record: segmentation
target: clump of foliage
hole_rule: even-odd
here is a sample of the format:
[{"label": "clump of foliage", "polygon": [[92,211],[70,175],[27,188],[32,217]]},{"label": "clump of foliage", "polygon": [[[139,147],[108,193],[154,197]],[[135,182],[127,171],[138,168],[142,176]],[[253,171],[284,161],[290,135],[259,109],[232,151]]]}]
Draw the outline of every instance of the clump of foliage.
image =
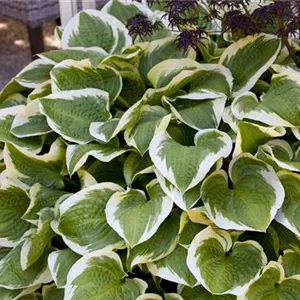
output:
[{"label": "clump of foliage", "polygon": [[[0,146],[1,150],[0,199],[0,299],[45,300],[204,300],[208,299],[233,300],[300,299],[300,71],[281,36],[264,32],[248,35],[226,30],[228,14],[241,9],[247,1],[186,1],[186,6],[164,6],[155,0],[150,7],[146,3],[112,0],[101,11],[85,10],[76,15],[64,29],[58,29],[57,34],[61,39],[62,49],[43,53],[10,81],[0,94]],[[287,39],[295,56],[300,55],[297,42]],[[190,34],[195,42],[187,44]],[[192,32],[184,30],[185,26],[191,26]],[[207,18],[213,10],[215,18]]]}]

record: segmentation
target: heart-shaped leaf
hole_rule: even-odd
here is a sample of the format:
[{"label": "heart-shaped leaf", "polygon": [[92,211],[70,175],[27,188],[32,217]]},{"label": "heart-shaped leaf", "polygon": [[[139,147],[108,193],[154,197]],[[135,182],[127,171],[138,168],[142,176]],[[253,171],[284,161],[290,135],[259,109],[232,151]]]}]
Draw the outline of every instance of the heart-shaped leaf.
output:
[{"label": "heart-shaped leaf", "polygon": [[194,139],[195,146],[185,146],[178,143],[164,130],[159,130],[150,143],[149,154],[155,166],[163,176],[179,189],[182,194],[195,186],[204,178],[216,161],[223,157],[226,157],[230,154],[232,146],[231,138],[226,133],[213,129],[200,130],[195,136]]},{"label": "heart-shaped leaf", "polygon": [[280,257],[278,261],[283,267],[284,268],[285,276],[287,277],[300,274],[300,252],[296,250],[294,250],[288,249],[290,250],[286,250],[283,252],[283,256]]},{"label": "heart-shaped leaf", "polygon": [[184,286],[180,287],[180,294],[184,300],[237,300],[236,296],[232,295],[213,295],[202,286],[198,285],[197,287],[191,288],[187,286]]},{"label": "heart-shaped leaf", "polygon": [[[40,98],[41,111],[47,118],[47,122],[52,129],[69,141],[81,144],[87,143],[93,140],[93,138],[89,132],[89,127],[92,122],[103,122],[111,118],[111,115],[109,111],[109,96],[107,92],[96,89],[85,89],[81,90],[66,91],[55,93],[41,99]],[[66,128],[65,124],[70,124]]]},{"label": "heart-shaped leaf", "polygon": [[59,218],[55,221],[56,225],[55,226],[65,242],[73,251],[82,255],[99,249],[111,249],[118,248],[123,245],[122,238],[115,233],[112,228],[108,227],[104,209],[110,197],[119,190],[120,193],[124,190],[119,186],[113,183],[101,183],[84,189],[73,195],[59,205]]},{"label": "heart-shaped leaf", "polygon": [[109,200],[106,207],[106,215],[108,223],[131,247],[133,247],[146,241],[152,237],[158,229],[163,221],[167,218],[171,211],[173,206],[173,201],[165,195],[157,181],[153,179],[146,187],[149,196],[149,200],[147,200],[145,193],[140,190],[129,189],[124,192],[116,192]]},{"label": "heart-shaped leaf", "polygon": [[206,178],[201,187],[201,196],[209,217],[218,227],[226,229],[244,230],[265,231],[275,216],[282,204],[284,199],[284,190],[273,168],[262,161],[257,159],[250,154],[244,153],[232,160],[229,167],[229,176],[232,182],[232,188],[228,189],[228,178],[226,172],[222,170],[215,171],[210,176]]},{"label": "heart-shaped leaf", "polygon": [[285,276],[283,267],[277,262],[271,261],[264,269],[262,274],[257,281],[253,283],[245,294],[238,298],[240,300],[267,300],[276,299],[280,300],[293,299],[298,299],[300,292],[300,275],[296,275],[286,278]]},{"label": "heart-shaped leaf", "polygon": [[127,275],[123,269],[121,260],[117,254],[111,251],[105,250],[100,250],[88,254],[84,256],[76,262],[70,270],[67,277],[67,282],[65,290],[65,300],[78,300],[86,298],[97,298],[98,300],[113,299],[117,299],[136,300],[137,297],[145,293],[147,285],[143,280],[135,278],[133,279],[124,279]]},{"label": "heart-shaped leaf", "polygon": [[[63,32],[62,37],[62,48],[75,47],[92,47],[101,45],[102,48],[109,53],[119,52],[124,46],[131,44],[131,39],[125,26],[117,19],[113,16],[101,11],[93,10],[84,10],[75,15],[68,23]],[[98,31],[98,35],[94,33]]]},{"label": "heart-shaped leaf", "polygon": [[261,270],[267,263],[267,259],[261,246],[256,241],[237,242],[233,243],[232,239],[228,232],[221,230],[214,231],[212,227],[208,227],[197,234],[188,250],[187,265],[200,284],[204,286],[209,291],[214,294],[229,294],[240,295],[244,293],[252,282],[258,278]]}]

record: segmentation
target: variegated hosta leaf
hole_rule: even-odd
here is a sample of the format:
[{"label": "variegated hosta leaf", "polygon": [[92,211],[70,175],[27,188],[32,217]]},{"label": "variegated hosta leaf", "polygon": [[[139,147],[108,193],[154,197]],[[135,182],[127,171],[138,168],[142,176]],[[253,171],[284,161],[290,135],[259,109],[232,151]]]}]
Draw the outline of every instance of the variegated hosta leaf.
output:
[{"label": "variegated hosta leaf", "polygon": [[182,194],[188,190],[194,187],[204,178],[216,161],[223,157],[226,157],[230,154],[232,146],[231,138],[226,133],[213,129],[207,129],[198,132],[195,136],[194,139],[195,146],[185,146],[178,143],[164,130],[159,130],[150,143],[149,154],[155,166],[162,175],[178,188]]},{"label": "variegated hosta leaf", "polygon": [[203,225],[214,225],[214,223],[213,221],[209,219],[207,211],[205,207],[203,206],[199,206],[201,207],[196,207],[192,209],[187,211],[189,218],[192,222]]},{"label": "variegated hosta leaf", "polygon": [[245,118],[258,121],[273,126],[297,127],[300,126],[300,118],[297,109],[293,109],[299,106],[300,84],[300,75],[288,74],[281,74],[273,75],[271,85],[267,93],[261,96],[261,101],[259,102],[256,96],[251,92],[243,94],[236,98],[234,100],[232,104],[232,111],[236,118],[241,120]]},{"label": "variegated hosta leaf", "polygon": [[197,287],[191,288],[187,286],[178,287],[181,291],[180,290],[180,294],[184,300],[237,300],[236,296],[227,294],[228,295],[213,295],[202,286],[198,285]]},{"label": "variegated hosta leaf", "polygon": [[40,59],[36,59],[26,66],[21,72],[16,75],[15,79],[20,85],[25,87],[28,88],[33,89],[40,85],[42,83],[50,79],[50,72],[53,67],[53,65],[43,61]]},{"label": "variegated hosta leaf", "polygon": [[282,300],[291,299],[295,299],[299,298],[300,292],[300,275],[296,275],[286,278],[285,276],[283,267],[277,262],[271,261],[264,269],[262,274],[257,281],[253,283],[245,294],[238,298],[238,300],[271,300],[275,299]]},{"label": "variegated hosta leaf", "polygon": [[149,200],[147,200],[145,192],[141,190],[129,189],[124,192],[117,192],[109,199],[105,210],[108,224],[132,247],[140,244],[150,239],[156,232],[163,222],[171,212],[173,206],[173,202],[169,197],[165,195],[157,181],[153,179],[146,187],[149,198]]},{"label": "variegated hosta leaf", "polygon": [[231,106],[226,106],[228,107],[225,107],[223,112],[222,119],[224,123],[228,124],[235,134],[238,130],[238,120],[233,114],[231,108]]},{"label": "variegated hosta leaf", "polygon": [[133,279],[124,278],[128,275],[123,271],[122,263],[118,255],[111,251],[101,250],[90,253],[84,256],[75,263],[68,274],[64,300],[70,300],[95,299],[99,300],[112,299],[117,299],[136,300],[137,297],[145,293],[147,285],[143,280],[135,278]]},{"label": "variegated hosta leaf", "polygon": [[196,235],[197,234],[207,226],[202,224],[192,222],[189,218],[188,218],[185,223],[179,238],[179,245],[184,246],[182,247],[188,248]]},{"label": "variegated hosta leaf", "polygon": [[156,127],[162,119],[164,117],[168,114],[167,110],[159,106],[153,106],[145,105],[141,108],[139,120],[134,124],[126,129],[124,135],[127,145],[132,146],[137,149],[142,156],[143,156],[148,149],[151,141],[154,135]]},{"label": "variegated hosta leaf", "polygon": [[280,171],[278,174],[280,180],[284,188],[285,192],[285,196],[284,201],[282,206],[279,210],[276,216],[276,221],[280,223],[299,236],[300,234],[300,175],[298,174],[286,171]]},{"label": "variegated hosta leaf", "polygon": [[143,14],[149,17],[152,17],[153,13],[147,6],[147,5],[139,3],[140,2],[127,2],[120,0],[112,0],[114,1],[109,1],[102,9],[102,11],[109,14],[113,16],[119,20],[126,26],[128,19],[129,19],[137,14]]},{"label": "variegated hosta leaf", "polygon": [[229,166],[229,176],[232,183],[232,188],[228,189],[228,178],[227,173],[223,170],[219,170],[214,172],[203,181],[201,188],[201,198],[207,211],[209,217],[218,227],[226,229],[244,230],[265,231],[275,216],[282,204],[284,199],[284,190],[273,168],[262,161],[257,159],[247,152],[238,156],[232,160]]},{"label": "variegated hosta leaf", "polygon": [[132,248],[129,248],[128,252],[127,263],[131,270],[134,265],[148,263],[159,260],[165,257],[171,253],[176,247],[178,243],[179,235],[182,223],[185,217],[179,209],[174,209],[168,218],[166,218],[157,231],[150,239]]},{"label": "variegated hosta leaf", "polygon": [[73,251],[82,255],[99,249],[112,249],[119,248],[123,246],[122,238],[115,233],[112,228],[110,228],[107,222],[104,210],[108,200],[114,193],[124,191],[121,187],[112,183],[101,183],[82,190],[73,195],[59,205],[59,217],[56,221],[57,225],[56,226],[64,241]]},{"label": "variegated hosta leaf", "polygon": [[11,289],[19,289],[28,288],[34,286],[38,284],[51,282],[52,278],[47,265],[47,259],[48,255],[52,250],[51,248],[47,248],[39,259],[31,266],[27,270],[22,270],[20,258],[22,246],[23,243],[21,242],[6,255],[0,262],[0,287]]},{"label": "variegated hosta leaf", "polygon": [[77,172],[79,178],[81,189],[83,189],[97,184],[98,183],[96,179],[87,171],[83,169],[79,169]]},{"label": "variegated hosta leaf", "polygon": [[77,61],[83,60],[86,59],[98,59],[100,60],[105,58],[108,54],[105,50],[99,47],[70,47],[72,48],[68,48],[61,50],[54,50],[46,52],[37,55],[42,59],[42,60],[51,64],[55,65],[65,60],[71,59]]},{"label": "variegated hosta leaf", "polygon": [[48,286],[45,288],[46,286],[43,286],[43,300],[63,300],[64,298],[64,289],[60,289],[55,287],[55,285],[53,286]]},{"label": "variegated hosta leaf", "polygon": [[124,47],[131,44],[132,41],[125,26],[117,19],[115,17],[104,12],[93,10],[85,10],[80,12],[72,18],[64,29],[62,36],[62,48],[75,47],[90,47],[99,46],[109,53],[114,53],[120,51]]},{"label": "variegated hosta leaf", "polygon": [[116,117],[105,122],[93,122],[90,127],[90,134],[95,138],[105,143],[109,142],[113,138],[120,132],[136,123],[139,118],[141,109],[145,101],[142,99],[136,103],[129,108],[120,118],[116,118]]},{"label": "variegated hosta leaf", "polygon": [[126,186],[125,180],[123,174],[123,161],[122,157],[117,157],[117,158],[107,163],[102,162],[100,161],[96,161],[89,166],[87,170],[91,176],[92,175],[95,178],[98,183],[103,182],[112,182],[122,186]]},{"label": "variegated hosta leaf", "polygon": [[142,295],[137,298],[136,300],[163,300],[163,299],[160,295],[147,293],[147,294]]},{"label": "variegated hosta leaf", "polygon": [[211,128],[218,128],[222,117],[226,101],[226,96],[221,96],[213,100],[199,99],[185,99],[185,95],[172,99],[168,99],[167,97],[163,97],[163,101],[168,105],[173,113],[180,121],[196,130]]},{"label": "variegated hosta leaf", "polygon": [[299,146],[295,153],[294,152],[291,147],[285,140],[281,140],[275,139],[259,147],[259,150],[263,151],[267,159],[266,160],[267,164],[269,159],[274,162],[276,166],[280,169],[284,169],[292,171],[300,172],[300,148]]},{"label": "variegated hosta leaf", "polygon": [[0,107],[1,111],[2,109],[11,107],[21,105],[26,105],[27,101],[27,98],[22,95],[23,94],[17,93],[13,93],[15,94],[12,94],[3,101],[0,101]]},{"label": "variegated hosta leaf", "polygon": [[127,186],[131,187],[131,184],[135,181],[138,176],[145,174],[153,173],[153,164],[150,157],[149,156],[147,152],[142,158],[138,153],[134,152],[131,152],[125,161],[123,171]]},{"label": "variegated hosta leaf", "polygon": [[93,138],[89,132],[89,127],[92,122],[103,122],[107,120],[111,117],[109,110],[109,96],[107,92],[96,89],[85,89],[81,90],[66,91],[55,93],[41,99],[40,98],[41,111],[47,118],[49,126],[56,132],[69,141],[81,144],[87,143],[93,140]]},{"label": "variegated hosta leaf", "polygon": [[122,89],[117,99],[117,103],[127,108],[134,104],[142,98],[144,94],[145,90],[145,85],[137,68],[126,61],[122,61],[119,57],[114,59],[112,56],[109,60],[103,62],[103,64],[110,66],[120,73],[122,80]]},{"label": "variegated hosta leaf", "polygon": [[251,89],[259,78],[274,62],[281,48],[281,44],[280,39],[272,35],[260,34],[258,35],[251,35],[239,40],[231,45],[223,52],[219,62],[231,70],[234,80],[233,95],[236,96]]},{"label": "variegated hosta leaf", "polygon": [[28,96],[28,100],[32,101],[39,98],[44,97],[50,94],[51,94],[51,81],[50,79],[38,85]]},{"label": "variegated hosta leaf", "polygon": [[33,229],[27,234],[21,250],[21,266],[23,270],[27,269],[35,263],[43,254],[45,248],[49,245],[51,240],[55,235],[51,228],[51,222],[54,218],[53,209],[51,208],[45,208],[40,211],[40,218],[38,224],[38,229]]},{"label": "variegated hosta leaf", "polygon": [[53,68],[51,72],[51,78],[52,92],[66,91],[73,90],[89,88],[93,88],[102,90],[108,92],[109,96],[110,102],[114,102],[119,95],[122,89],[122,79],[119,73],[114,69],[108,66],[101,64],[95,67],[87,60],[78,61],[70,60],[65,60],[60,63]]},{"label": "variegated hosta leaf", "polygon": [[162,39],[155,40],[149,43],[144,43],[140,45],[144,51],[140,60],[139,66],[139,70],[145,82],[149,82],[147,78],[147,74],[154,66],[163,61],[167,59],[176,58],[180,58],[189,57],[194,60],[195,56],[195,50],[190,50],[185,52],[178,48],[175,43],[175,39],[172,35],[171,37],[167,37]]},{"label": "variegated hosta leaf", "polygon": [[36,183],[39,183],[50,188],[62,189],[64,187],[63,178],[65,171],[65,166],[64,162],[65,156],[65,149],[66,145],[59,137],[51,146],[49,153],[39,156],[29,152],[22,151],[22,152],[11,144],[7,143],[4,151],[4,161],[7,167],[4,172],[7,179],[25,187],[28,188]]},{"label": "variegated hosta leaf", "polygon": [[28,92],[30,91],[30,89],[23,86],[18,83],[14,77],[12,80],[8,82],[0,92],[0,103],[3,103],[7,98],[13,94],[18,93],[25,92],[23,91]]},{"label": "variegated hosta leaf", "polygon": [[181,296],[181,295],[173,293],[169,293],[171,294],[164,294],[164,296],[165,300],[184,300]]},{"label": "variegated hosta leaf", "polygon": [[40,113],[40,103],[38,99],[29,102],[21,111],[19,111],[16,115],[11,126],[11,133],[17,137],[21,138],[28,137],[37,136],[45,134],[51,132],[51,128],[49,127],[45,116]]},{"label": "variegated hosta leaf", "polygon": [[267,259],[262,248],[257,242],[253,241],[237,242],[233,243],[232,239],[228,232],[221,230],[216,231],[209,227],[200,232],[194,239],[188,250],[187,265],[201,285],[202,285],[209,291],[214,294],[227,294],[240,295],[246,291],[250,284],[258,278],[261,270],[267,263]]},{"label": "variegated hosta leaf", "polygon": [[49,254],[48,259],[48,265],[52,276],[58,288],[64,288],[66,284],[69,271],[76,261],[80,259],[81,257],[80,255],[72,251],[72,250],[68,248],[61,250],[55,251]]},{"label": "variegated hosta leaf", "polygon": [[80,167],[84,165],[89,156],[94,156],[98,161],[108,162],[128,151],[128,149],[123,149],[118,147],[113,143],[102,145],[104,144],[93,143],[82,145],[68,145],[66,153],[66,158],[67,168],[71,177]]},{"label": "variegated hosta leaf", "polygon": [[164,258],[160,260],[147,264],[149,271],[155,276],[161,277],[166,280],[182,284],[192,287],[196,285],[197,281],[191,272],[188,268],[186,261],[187,261],[187,250],[183,247],[179,245],[173,252]]},{"label": "variegated hosta leaf", "polygon": [[25,232],[29,229],[31,225],[26,221],[21,219],[29,204],[30,200],[26,192],[20,188],[15,186],[8,186],[8,187],[0,189],[0,246],[9,247],[13,247],[17,245],[20,241]]},{"label": "variegated hosta leaf", "polygon": [[18,105],[0,110],[0,141],[3,142],[11,143],[25,150],[31,151],[37,153],[42,149],[43,143],[42,139],[39,137],[35,137],[21,138],[17,137],[11,132],[11,128],[15,119],[17,114],[22,112],[25,106],[21,105]]},{"label": "variegated hosta leaf", "polygon": [[36,290],[40,287],[40,285],[36,285],[38,286],[35,286],[23,289],[15,289],[13,290],[7,289],[0,287],[0,300],[6,300],[25,299],[25,297],[21,297],[30,294]]},{"label": "variegated hosta leaf", "polygon": [[244,152],[248,152],[252,154],[255,154],[259,145],[261,145],[272,139],[276,137],[283,136],[286,132],[283,127],[267,127],[252,123],[243,121],[238,123],[238,128],[236,141],[233,156],[239,155]]},{"label": "variegated hosta leaf", "polygon": [[201,183],[190,189],[183,194],[182,194],[178,188],[177,188],[169,181],[156,169],[154,171],[157,179],[163,190],[174,202],[177,206],[183,210],[187,210],[189,209],[197,203],[200,198],[200,189]]},{"label": "variegated hosta leaf", "polygon": [[300,253],[299,251],[291,250],[286,250],[283,252],[283,256],[280,257],[278,261],[283,267],[284,268],[285,276],[287,277],[295,275],[300,275]]},{"label": "variegated hosta leaf", "polygon": [[59,198],[67,193],[66,191],[58,190],[49,188],[38,183],[36,183],[30,188],[29,193],[30,199],[30,203],[26,211],[22,217],[24,219],[36,225],[38,225],[39,213],[42,209],[47,208],[53,208],[56,202]]}]

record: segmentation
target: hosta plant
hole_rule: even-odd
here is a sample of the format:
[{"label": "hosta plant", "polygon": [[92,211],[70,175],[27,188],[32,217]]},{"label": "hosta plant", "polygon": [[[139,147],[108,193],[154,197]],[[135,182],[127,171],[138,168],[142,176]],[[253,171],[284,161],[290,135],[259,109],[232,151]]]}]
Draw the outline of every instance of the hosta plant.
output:
[{"label": "hosta plant", "polygon": [[[178,32],[161,19],[163,13],[158,7],[143,3],[114,0],[105,5],[102,11],[88,10],[80,12],[63,29],[58,28],[56,33],[61,40],[62,49],[41,54],[5,86],[0,95],[0,299],[93,300],[276,300],[300,299],[300,71],[278,36],[263,33],[250,35],[236,41],[213,30],[198,47],[178,48]],[[146,16],[158,29],[147,33],[145,40],[132,38],[126,25],[129,19],[138,14]],[[209,21],[201,26],[214,27],[218,22]],[[203,15],[209,8],[201,2]],[[299,49],[293,45],[296,56]]]}]

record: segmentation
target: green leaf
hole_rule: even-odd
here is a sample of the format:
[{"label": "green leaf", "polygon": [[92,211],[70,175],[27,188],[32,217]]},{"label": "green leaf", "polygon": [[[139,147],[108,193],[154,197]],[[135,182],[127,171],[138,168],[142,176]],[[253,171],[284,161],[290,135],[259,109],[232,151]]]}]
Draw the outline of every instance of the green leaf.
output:
[{"label": "green leaf", "polygon": [[59,205],[59,218],[55,221],[57,230],[62,237],[64,241],[73,251],[82,255],[100,249],[110,249],[121,248],[123,245],[123,241],[121,237],[117,235],[107,223],[104,209],[109,199],[114,193],[124,191],[121,187],[112,183],[107,182],[91,186],[80,191],[68,198]]},{"label": "green leaf", "polygon": [[280,223],[293,232],[299,236],[300,234],[300,202],[299,204],[300,191],[299,187],[300,181],[300,175],[298,174],[287,171],[280,171],[278,174],[280,180],[284,188],[285,192],[285,196],[284,201],[282,206],[279,210],[276,216],[276,221]]},{"label": "green leaf", "polygon": [[226,133],[213,129],[207,129],[198,132],[195,136],[194,139],[195,146],[185,146],[178,143],[164,130],[159,130],[151,141],[149,150],[150,156],[155,166],[163,176],[171,182],[183,194],[188,190],[194,187],[204,178],[216,161],[223,157],[227,157],[231,151],[232,143],[230,138]]},{"label": "green leaf", "polygon": [[280,300],[293,299],[298,299],[300,292],[300,276],[296,275],[286,278],[284,272],[283,267],[279,263],[271,261],[264,269],[262,274],[259,279],[250,286],[248,290],[240,299],[243,300],[271,300],[276,299]]},{"label": "green leaf", "polygon": [[300,89],[299,85],[300,79],[300,75],[290,74],[282,73],[284,74],[279,74],[273,75],[271,85],[267,93],[263,94],[259,102],[256,96],[252,92],[241,94],[239,97],[235,98],[232,104],[232,111],[236,118],[241,120],[246,118],[264,123],[271,126],[275,126],[296,127],[300,126],[300,118],[297,111],[293,108],[299,106],[299,101]]},{"label": "green leaf", "polygon": [[104,59],[108,54],[105,50],[99,47],[71,47],[73,48],[68,48],[61,50],[54,50],[46,52],[37,55],[42,59],[42,60],[51,64],[55,65],[65,60],[71,59],[76,61],[80,61],[80,60],[97,58],[98,59]]},{"label": "green leaf", "polygon": [[128,275],[124,271],[119,257],[115,252],[104,250],[96,251],[86,255],[80,259],[74,264],[69,273],[67,279],[67,284],[65,290],[65,296],[64,300],[78,300],[86,298],[97,298],[97,300],[114,299],[136,300],[136,298],[145,292],[147,285],[143,280],[135,278],[133,279],[124,278]]},{"label": "green leaf", "polygon": [[62,189],[64,186],[62,173],[65,173],[65,167],[64,163],[65,153],[65,144],[59,137],[51,146],[49,153],[39,156],[27,151],[21,151],[11,144],[7,143],[4,152],[4,161],[7,167],[4,172],[6,177],[14,182],[27,188],[28,188],[36,183],[39,183],[50,188]]},{"label": "green leaf", "polygon": [[76,261],[80,259],[81,257],[80,255],[72,251],[72,250],[68,248],[66,249],[55,251],[50,253],[48,257],[48,263],[51,274],[58,288],[64,288],[66,284],[69,271]]},{"label": "green leaf", "polygon": [[267,263],[267,259],[261,246],[256,241],[236,242],[234,244],[228,232],[221,230],[214,231],[210,226],[198,233],[194,239],[188,250],[187,265],[200,284],[204,286],[208,291],[214,294],[227,294],[240,295],[246,291],[250,284],[258,278],[261,270]]},{"label": "green leaf", "polygon": [[41,99],[40,98],[41,107],[41,111],[47,118],[49,126],[56,132],[69,141],[81,144],[87,143],[93,140],[93,138],[89,132],[89,127],[92,122],[103,122],[107,120],[111,117],[109,110],[109,96],[107,92],[101,90],[88,88],[90,89],[67,91],[55,93]]},{"label": "green leaf", "polygon": [[139,67],[140,72],[145,82],[149,83],[147,76],[148,72],[156,65],[161,62],[167,59],[175,58],[179,58],[190,57],[191,59],[195,59],[195,54],[194,50],[190,50],[185,52],[177,47],[176,48],[175,39],[172,35],[171,37],[167,37],[162,39],[158,39],[153,41],[149,43],[140,44],[143,50],[144,50],[142,56],[140,60]]},{"label": "green leaf", "polygon": [[101,11],[91,10],[84,10],[75,15],[68,23],[63,32],[62,37],[62,45],[63,49],[70,47],[90,47],[99,46],[109,53],[114,53],[119,51],[124,47],[131,44],[132,41],[125,26],[117,19],[113,16]]},{"label": "green leaf", "polygon": [[206,226],[205,225],[192,222],[190,219],[187,219],[185,223],[179,238],[179,245],[184,246],[182,247],[188,248],[190,245],[195,236],[202,230],[206,228]]},{"label": "green leaf", "polygon": [[32,229],[30,233],[27,234],[22,246],[20,258],[21,258],[21,266],[23,270],[27,269],[35,263],[42,255],[48,245],[50,244],[51,240],[55,235],[51,228],[51,222],[54,218],[53,209],[49,208],[46,208],[40,211],[40,217],[37,229]]},{"label": "green leaf", "polygon": [[9,247],[13,247],[17,245],[21,240],[25,232],[32,226],[27,222],[21,219],[29,204],[30,200],[26,192],[20,188],[12,185],[5,188],[3,186],[0,190],[0,246]]},{"label": "green leaf", "polygon": [[127,145],[132,146],[137,149],[142,156],[147,152],[151,141],[154,135],[156,127],[159,123],[168,113],[165,109],[159,106],[153,106],[145,105],[141,108],[139,120],[133,125],[127,128],[124,133],[124,137]]},{"label": "green leaf", "polygon": [[293,250],[286,250],[283,252],[283,256],[280,257],[278,261],[283,267],[284,268],[285,276],[290,277],[288,276],[299,275],[300,273],[300,253]]},{"label": "green leaf", "polygon": [[26,105],[27,101],[27,98],[22,95],[23,94],[18,93],[14,93],[9,96],[2,102],[0,100],[0,109],[8,108],[11,107],[21,105]]},{"label": "green leaf", "polygon": [[140,244],[150,239],[155,234],[162,223],[170,213],[174,204],[171,199],[165,195],[157,181],[153,179],[146,187],[149,197],[148,201],[145,194],[142,190],[129,189],[124,192],[115,192],[109,200],[105,210],[108,224],[132,247]]},{"label": "green leaf", "polygon": [[26,211],[22,217],[24,219],[36,225],[38,225],[39,213],[42,209],[47,208],[54,208],[54,206],[56,202],[59,198],[68,193],[65,191],[58,190],[50,188],[49,188],[38,183],[36,183],[30,188],[29,193],[30,199],[30,203]]},{"label": "green leaf", "polygon": [[232,160],[229,166],[229,176],[232,183],[232,189],[228,188],[228,178],[227,173],[223,170],[219,170],[214,172],[203,181],[201,188],[201,198],[207,211],[209,217],[218,227],[226,229],[245,230],[261,231],[265,232],[284,200],[284,190],[273,168],[262,161],[257,159],[247,152],[238,156]]},{"label": "green leaf", "polygon": [[66,153],[66,158],[67,168],[71,177],[78,169],[84,165],[89,156],[92,156],[98,160],[104,162],[108,162],[128,151],[127,149],[122,149],[118,147],[113,143],[102,145],[104,144],[93,143],[82,145],[68,145]]},{"label": "green leaf", "polygon": [[25,106],[21,105],[19,106],[15,106],[7,108],[0,110],[0,141],[2,142],[11,143],[25,150],[30,151],[37,153],[41,151],[43,144],[43,140],[39,137],[31,137],[23,138],[17,137],[11,132],[11,128],[14,122],[15,116],[22,112]]},{"label": "green leaf", "polygon": [[180,293],[183,299],[186,300],[237,300],[236,296],[227,294],[228,295],[213,295],[202,286],[200,285],[193,288],[191,288],[187,286],[183,286]]},{"label": "green leaf", "polygon": [[28,100],[32,101],[34,100],[48,95],[51,94],[51,81],[50,79],[38,85],[28,96]]},{"label": "green leaf", "polygon": [[19,138],[38,136],[43,135],[52,131],[48,124],[45,116],[40,113],[40,103],[38,99],[29,102],[21,111],[19,111],[16,115],[11,126],[11,130],[10,132],[14,135]]},{"label": "green leaf", "polygon": [[152,17],[153,13],[145,4],[143,4],[136,2],[126,2],[118,0],[114,0],[110,1],[103,7],[101,11],[102,11],[113,16],[120,21],[126,26],[128,19],[129,19],[137,14],[143,14],[149,17]]},{"label": "green leaf", "polygon": [[21,289],[30,287],[35,286],[38,284],[45,283],[52,281],[51,275],[47,266],[47,259],[48,255],[51,251],[50,247],[46,249],[43,254],[32,266],[25,270],[22,270],[21,266],[20,257],[22,246],[23,243],[19,243],[16,247],[11,250],[0,262],[0,286],[5,288],[12,289]]},{"label": "green leaf", "polygon": [[264,160],[269,163],[268,159],[272,161],[272,165],[275,164],[276,168],[299,172],[300,170],[300,147],[294,152],[290,145],[284,140],[275,139],[259,147],[259,150],[263,152],[265,156]]},{"label": "green leaf", "polygon": [[158,261],[152,262],[154,263],[147,264],[149,271],[155,276],[161,277],[166,280],[182,284],[192,287],[196,285],[197,281],[191,272],[188,268],[186,261],[187,261],[187,251],[184,247],[178,246],[171,254],[170,254],[164,258]]},{"label": "green leaf", "polygon": [[[226,101],[226,97],[222,96],[218,98],[211,100],[201,99],[184,99],[185,95],[172,99],[163,97],[163,101],[170,109],[176,117],[176,118],[185,124],[197,130],[212,128],[218,128],[222,117]],[[188,93],[186,96],[188,97]]]},{"label": "green leaf", "polygon": [[231,70],[234,79],[233,95],[236,96],[251,89],[259,78],[274,62],[281,48],[281,44],[280,39],[271,35],[262,34],[258,35],[251,35],[239,40],[228,47],[225,50],[222,54],[219,62]]},{"label": "green leaf", "polygon": [[154,235],[148,240],[132,248],[129,248],[127,258],[127,265],[131,270],[134,265],[148,263],[159,260],[169,255],[176,247],[178,243],[180,229],[182,220],[184,217],[180,210],[174,209],[171,213],[169,217],[165,219]]},{"label": "green leaf", "polygon": [[34,89],[40,85],[42,83],[50,79],[50,72],[53,67],[53,65],[46,62],[44,62],[40,59],[36,59],[26,66],[21,72],[16,75],[15,80],[21,85],[27,88]]},{"label": "green leaf", "polygon": [[43,289],[43,300],[63,300],[64,298],[64,291],[65,290],[54,287],[46,287],[48,288],[44,291]]},{"label": "green leaf", "polygon": [[273,138],[285,135],[286,131],[283,127],[268,127],[259,125],[252,123],[243,121],[238,123],[238,128],[236,142],[234,151],[233,156],[239,155],[244,152],[248,152],[254,155],[257,152],[258,146],[264,144]]},{"label": "green leaf", "polygon": [[122,79],[120,74],[114,69],[108,66],[101,64],[95,67],[87,60],[79,61],[69,60],[65,60],[60,63],[53,68],[51,72],[51,78],[52,92],[75,90],[88,88],[92,88],[102,90],[108,92],[109,96],[110,102],[113,103],[120,93],[122,89]]},{"label": "green leaf", "polygon": [[131,186],[133,182],[137,179],[138,176],[145,174],[153,173],[153,164],[151,160],[151,159],[147,153],[142,157],[138,153],[134,152],[131,152],[125,161],[123,171],[127,186]]}]

